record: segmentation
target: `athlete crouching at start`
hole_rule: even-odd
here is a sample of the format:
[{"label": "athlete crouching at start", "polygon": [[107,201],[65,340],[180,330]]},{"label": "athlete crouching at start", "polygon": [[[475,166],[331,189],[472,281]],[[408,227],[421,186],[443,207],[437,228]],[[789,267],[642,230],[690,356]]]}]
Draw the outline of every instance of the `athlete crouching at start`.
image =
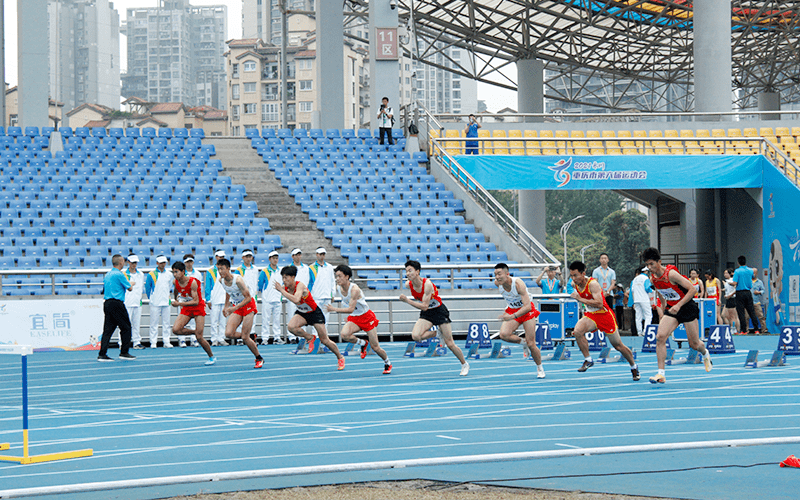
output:
[{"label": "athlete crouching at start", "polygon": [[[230,270],[230,260],[223,258],[217,261],[217,267],[219,274],[219,281],[226,294],[226,301],[222,311],[223,316],[227,318],[225,334],[226,338],[240,338],[255,356],[255,369],[263,367],[263,359],[254,340],[250,336],[257,308],[255,300],[251,295],[248,286],[241,275],[234,275]],[[241,324],[241,332],[236,331]]]}]

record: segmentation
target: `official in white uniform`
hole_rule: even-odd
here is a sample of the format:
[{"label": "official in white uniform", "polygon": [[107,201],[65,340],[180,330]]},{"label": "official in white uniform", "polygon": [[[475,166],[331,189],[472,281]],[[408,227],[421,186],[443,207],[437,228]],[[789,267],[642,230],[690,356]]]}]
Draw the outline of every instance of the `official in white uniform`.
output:
[{"label": "official in white uniform", "polygon": [[274,283],[282,283],[280,272],[280,267],[278,266],[279,254],[276,250],[269,253],[269,264],[260,271],[257,287],[262,301],[262,324],[261,331],[262,343],[284,344],[281,334],[281,305],[282,297],[275,287]]},{"label": "official in white uniform", "polygon": [[334,267],[330,264],[325,262],[326,254],[326,250],[323,246],[316,249],[316,261],[309,267],[312,284],[310,286],[311,292],[314,299],[323,312],[327,326],[329,322],[329,316],[330,312],[327,309],[327,305],[331,304],[335,289],[336,283],[334,272]]},{"label": "official in white uniform", "polygon": [[156,348],[158,340],[158,328],[160,323],[162,330],[164,348],[171,348],[170,337],[172,329],[170,318],[170,296],[174,280],[171,270],[165,268],[169,260],[163,254],[156,257],[157,268],[146,275],[145,291],[150,300],[149,309],[150,313],[149,324],[149,338],[151,348]]},{"label": "official in white uniform", "polygon": [[124,273],[130,282],[132,289],[125,294],[125,304],[131,323],[133,349],[143,349],[141,342],[141,333],[140,331],[142,298],[144,290],[145,275],[142,271],[138,270],[139,257],[133,254],[128,256],[129,267]]}]

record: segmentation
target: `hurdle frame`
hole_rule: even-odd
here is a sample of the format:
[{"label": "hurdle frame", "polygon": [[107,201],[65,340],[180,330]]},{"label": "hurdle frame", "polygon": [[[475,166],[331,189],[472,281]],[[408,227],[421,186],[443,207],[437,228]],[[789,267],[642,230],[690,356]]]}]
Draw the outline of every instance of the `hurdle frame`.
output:
[{"label": "hurdle frame", "polygon": [[[29,450],[28,400],[27,356],[33,354],[33,346],[8,345],[0,346],[0,354],[18,354],[21,356],[22,376],[22,422],[23,444],[23,454],[21,457],[0,455],[0,461],[6,461],[17,462],[23,465],[77,458],[87,457],[93,455],[93,449],[88,449],[37,455],[30,455]],[[10,443],[1,443],[0,450],[10,450]]]}]

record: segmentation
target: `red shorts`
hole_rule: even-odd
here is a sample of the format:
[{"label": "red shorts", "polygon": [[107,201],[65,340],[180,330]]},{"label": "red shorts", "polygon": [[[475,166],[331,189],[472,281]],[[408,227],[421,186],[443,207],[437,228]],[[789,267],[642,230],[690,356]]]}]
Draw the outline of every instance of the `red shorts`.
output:
[{"label": "red shorts", "polygon": [[711,296],[707,297],[710,299],[714,299],[717,306],[718,305],[720,304],[720,296],[718,295],[716,296]]},{"label": "red shorts", "polygon": [[251,301],[233,311],[233,314],[236,314],[242,317],[244,317],[251,313],[257,314],[257,307],[255,299],[251,297]]},{"label": "red shorts", "polygon": [[180,314],[191,318],[199,316],[206,316],[206,311],[205,304],[201,304],[199,305],[182,307],[180,310]]},{"label": "red shorts", "polygon": [[347,322],[351,322],[357,326],[363,331],[366,332],[370,331],[374,329],[378,326],[379,322],[372,310],[370,310],[365,313],[361,315],[357,316],[348,316]]},{"label": "red shorts", "polygon": [[611,335],[617,331],[617,325],[615,315],[609,311],[603,311],[605,312],[593,313],[585,313],[585,316],[592,320],[596,325],[598,329],[607,335]]},{"label": "red shorts", "polygon": [[[531,303],[531,309],[528,313],[523,316],[514,319],[519,325],[529,320],[537,318],[541,312],[538,311],[533,303]],[[513,315],[522,308],[512,308],[508,307],[505,312],[508,314],[513,316]]]}]

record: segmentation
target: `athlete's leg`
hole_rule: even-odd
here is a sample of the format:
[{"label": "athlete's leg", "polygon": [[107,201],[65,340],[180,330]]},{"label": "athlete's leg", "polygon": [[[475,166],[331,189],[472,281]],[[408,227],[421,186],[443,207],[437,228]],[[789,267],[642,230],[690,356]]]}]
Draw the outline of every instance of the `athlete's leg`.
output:
[{"label": "athlete's leg", "polygon": [[699,329],[699,324],[698,320],[694,320],[684,324],[687,333],[687,337],[690,347],[697,351],[701,354],[705,355],[708,351],[704,343],[700,340]]},{"label": "athlete's leg", "polygon": [[388,356],[385,351],[380,347],[378,339],[377,328],[373,328],[373,329],[367,332],[368,337],[370,345],[373,350],[384,362],[388,361]]},{"label": "athlete's leg", "polygon": [[439,326],[439,330],[446,345],[453,353],[458,359],[462,365],[466,363],[466,359],[465,359],[461,350],[455,343],[453,338],[452,331],[451,323],[444,323]]},{"label": "athlete's leg", "polygon": [[185,331],[185,328],[191,318],[188,316],[181,314],[179,314],[172,328],[172,332],[177,335]]},{"label": "athlete's leg", "polygon": [[525,332],[525,341],[537,366],[540,366],[542,363],[540,350],[536,344],[536,331],[537,319],[533,318],[521,323]]},{"label": "athlete's leg", "polygon": [[287,326],[288,331],[294,336],[300,336],[304,338],[308,341],[313,340],[314,336],[306,332],[304,328],[307,324],[305,319],[299,314],[294,314],[291,318]]},{"label": "athlete's leg", "polygon": [[672,334],[679,324],[677,319],[671,316],[665,314],[660,320],[656,337],[657,343],[656,350],[658,362],[658,370],[665,370],[666,352],[666,342],[670,335]]},{"label": "athlete's leg", "polygon": [[[256,313],[252,312],[241,319],[241,337],[244,343],[250,350],[257,359],[261,356],[255,341],[250,334],[252,330],[254,319]],[[240,316],[235,313],[230,316]]]},{"label": "athlete's leg", "polygon": [[618,331],[616,331],[612,334],[606,334],[606,337],[614,348],[621,353],[621,354],[629,363],[632,367],[636,365],[631,349],[626,346],[622,341]]},{"label": "athlete's leg", "polygon": [[353,343],[358,343],[358,338],[354,334],[362,329],[352,322],[348,321],[342,328],[340,334],[342,342]]},{"label": "athlete's leg", "polygon": [[204,350],[209,357],[213,357],[213,353],[211,347],[209,343],[204,337],[205,316],[197,316],[194,318],[195,322],[195,328],[194,335],[198,342]]},{"label": "athlete's leg", "polygon": [[412,339],[417,342],[436,336],[436,332],[430,330],[433,325],[430,321],[420,318],[415,324],[412,331]]},{"label": "athlete's leg", "polygon": [[328,335],[326,327],[324,323],[317,323],[313,325],[317,333],[321,343],[326,346],[336,355],[337,359],[342,359],[343,357],[340,352],[336,343],[331,340]]},{"label": "athlete's leg", "polygon": [[[512,319],[513,320],[502,321],[502,323],[499,332],[499,336],[501,340],[512,343],[520,344],[524,343],[523,342],[522,338],[516,334],[519,324],[517,321]],[[527,328],[525,331],[527,338]]]},{"label": "athlete's leg", "polygon": [[588,341],[585,336],[586,333],[597,329],[597,327],[593,320],[585,316],[579,320],[573,331],[573,335],[580,350],[585,359],[590,357],[590,353],[588,345]]}]

